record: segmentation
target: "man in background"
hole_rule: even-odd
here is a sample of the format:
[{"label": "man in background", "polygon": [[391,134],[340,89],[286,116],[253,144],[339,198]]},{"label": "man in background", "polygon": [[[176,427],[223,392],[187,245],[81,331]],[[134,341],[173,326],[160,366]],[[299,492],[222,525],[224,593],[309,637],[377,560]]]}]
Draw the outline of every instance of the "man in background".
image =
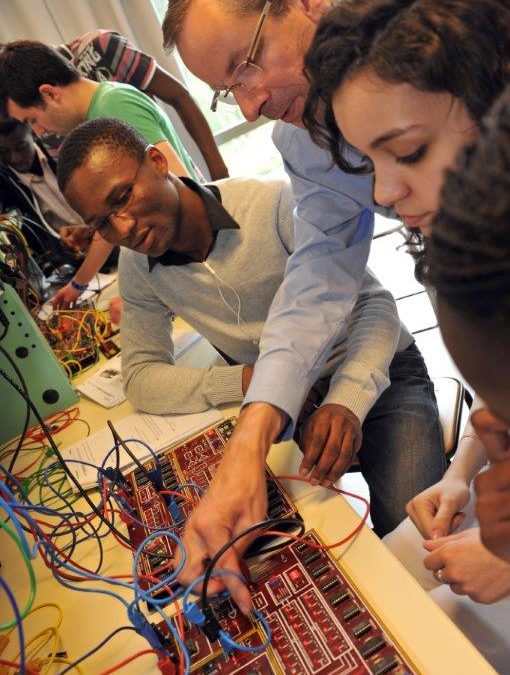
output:
[{"label": "man in background", "polygon": [[123,36],[112,30],[98,29],[77,37],[68,43],[57,46],[58,50],[65,56],[70,59],[83,77],[100,82],[109,80],[129,84],[151,96],[159,99],[175,109],[188,132],[197,145],[205,160],[212,180],[217,180],[228,176],[228,170],[219,151],[207,121],[184,85],[164,69],[149,55],[138,49]]},{"label": "man in background", "polygon": [[[7,115],[29,124],[38,136],[43,137],[49,133],[65,135],[85,120],[100,117],[110,117],[123,119],[133,125],[145,138],[148,144],[152,143],[164,154],[172,171],[180,176],[196,176],[195,167],[168,118],[152,99],[142,92],[129,85],[115,82],[98,82],[82,77],[74,65],[54,48],[35,41],[15,41],[5,45],[0,53],[0,83],[1,101]],[[89,266],[56,294],[52,305],[57,308],[66,307],[75,302],[114,248],[101,240],[102,257],[94,258],[94,265]],[[131,196],[134,185],[124,194],[116,196],[115,210],[120,211]]]},{"label": "man in background", "polygon": [[102,240],[89,241],[86,225],[78,214],[71,208],[58,188],[55,163],[35,141],[27,124],[8,118],[0,122],[0,211],[5,212],[11,209],[18,209],[23,217],[22,230],[38,264],[46,274],[60,271],[61,265],[71,265],[78,277],[84,269],[98,261],[102,267],[112,248]]}]

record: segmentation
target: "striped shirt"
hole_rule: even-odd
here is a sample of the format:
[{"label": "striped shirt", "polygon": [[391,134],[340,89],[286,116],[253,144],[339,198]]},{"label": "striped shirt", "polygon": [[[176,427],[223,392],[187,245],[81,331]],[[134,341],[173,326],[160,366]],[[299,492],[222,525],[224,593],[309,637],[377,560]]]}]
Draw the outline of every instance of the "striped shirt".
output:
[{"label": "striped shirt", "polygon": [[156,67],[156,62],[151,56],[139,50],[123,36],[113,30],[99,29],[87,33],[75,39],[66,45],[61,45],[58,49],[72,60],[82,76],[100,82],[110,80],[130,84],[138,89],[145,90],[152,80]]}]

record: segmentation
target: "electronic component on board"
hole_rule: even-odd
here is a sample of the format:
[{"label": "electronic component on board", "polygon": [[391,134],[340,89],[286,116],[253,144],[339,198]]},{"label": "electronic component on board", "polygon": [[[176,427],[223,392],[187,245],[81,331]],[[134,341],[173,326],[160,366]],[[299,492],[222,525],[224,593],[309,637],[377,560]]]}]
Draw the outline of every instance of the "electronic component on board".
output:
[{"label": "electronic component on board", "polygon": [[[193,508],[193,501],[197,499],[199,493],[206,490],[223,456],[223,450],[233,430],[236,418],[232,418],[220,422],[185,442],[161,454],[158,461],[158,468],[152,459],[145,464],[143,472],[139,467],[127,476],[130,486],[136,513],[134,517],[145,526],[131,521],[128,525],[129,536],[134,547],[138,546],[156,527],[172,527],[177,535],[181,534],[186,520]],[[268,497],[268,518],[299,518],[296,508],[270,470],[266,468]],[[170,538],[163,536],[150,543],[159,542],[163,550],[158,554],[167,564],[174,556],[174,544]],[[152,552],[150,557],[146,549],[141,558],[141,574],[152,574],[161,579],[155,570]],[[247,550],[251,556],[257,549],[266,545],[271,537],[262,537]],[[158,469],[162,480],[151,480]],[[148,589],[153,583],[146,581],[145,585]],[[163,597],[160,590],[158,597]],[[286,526],[290,528],[292,521]]]},{"label": "electronic component on board", "polygon": [[[272,635],[271,643],[264,651],[255,652],[268,639],[259,623],[243,615],[229,597],[212,597],[203,612],[198,601],[193,606],[197,622],[190,616],[185,618],[184,636],[191,662],[190,671],[193,675],[232,675],[239,672],[248,675],[334,675],[339,674],[364,675],[412,675],[416,672],[331,554],[317,545],[323,544],[314,531],[304,534],[305,541],[281,542],[277,550],[258,556],[249,548],[247,559],[249,585],[255,609],[263,615]],[[170,529],[179,536],[200,494],[206,490],[221,459],[235,422],[233,418],[221,422],[162,454],[157,466],[153,458],[127,476],[130,502],[136,519],[128,524],[129,538],[136,548],[155,528]],[[139,559],[139,575],[150,575],[160,583],[172,577],[175,542],[163,533],[150,540]],[[267,469],[269,517],[298,516],[295,507],[271,472]],[[157,635],[171,652],[178,652],[165,621],[155,627]],[[153,596],[160,600],[170,596],[173,590],[163,587],[154,591]],[[156,470],[160,472],[163,490],[150,479]],[[246,651],[232,650],[233,642],[250,648]],[[146,580],[144,588],[149,591],[155,582]],[[219,636],[224,633],[231,637],[227,642]],[[206,613],[213,619],[207,627]]]},{"label": "electronic component on board", "polygon": [[[272,633],[271,645],[261,653],[234,652],[226,654],[218,648],[218,641],[209,641],[198,626],[188,623],[185,628],[184,641],[192,646],[190,672],[194,675],[270,675],[339,675],[348,673],[352,675],[413,675],[417,673],[342,569],[339,563],[327,551],[318,551],[323,559],[328,561],[330,575],[326,584],[315,578],[311,572],[313,568],[306,560],[314,549],[297,542],[292,542],[260,560],[249,561],[251,583],[250,588],[255,608],[263,613]],[[264,641],[262,628],[240,613],[229,597],[210,599],[210,605],[221,630],[228,632],[237,641],[255,648]],[[314,530],[303,535],[313,544],[322,544]],[[163,622],[157,625],[160,633],[168,635],[167,625]],[[333,601],[341,596],[344,601],[340,602]],[[338,588],[343,589],[342,596],[337,593]]]},{"label": "electronic component on board", "polygon": [[119,331],[113,329],[108,313],[98,310],[84,302],[78,309],[53,310],[45,319],[37,319],[38,326],[70,378],[79,374],[97,362],[101,352],[110,359],[121,350],[111,338]]}]

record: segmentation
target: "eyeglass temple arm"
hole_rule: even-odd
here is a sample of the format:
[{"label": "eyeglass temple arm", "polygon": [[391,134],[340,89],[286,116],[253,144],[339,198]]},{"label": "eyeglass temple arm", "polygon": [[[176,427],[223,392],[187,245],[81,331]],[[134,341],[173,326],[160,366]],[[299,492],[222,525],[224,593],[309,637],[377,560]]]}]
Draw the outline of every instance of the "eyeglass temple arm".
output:
[{"label": "eyeglass temple arm", "polygon": [[[255,56],[263,24],[268,15],[271,8],[271,0],[266,0],[266,1],[258,21],[255,32],[249,47],[245,62],[247,64],[253,61]],[[225,99],[229,94],[232,87],[227,87],[226,91],[216,90],[214,93],[212,102],[210,108],[211,112],[216,112],[219,99],[222,95]]]},{"label": "eyeglass temple arm", "polygon": [[258,21],[256,29],[247,54],[246,61],[247,63],[251,62],[254,58],[257,49],[260,36],[263,24],[268,15],[271,8],[271,0],[267,0],[264,6]]}]

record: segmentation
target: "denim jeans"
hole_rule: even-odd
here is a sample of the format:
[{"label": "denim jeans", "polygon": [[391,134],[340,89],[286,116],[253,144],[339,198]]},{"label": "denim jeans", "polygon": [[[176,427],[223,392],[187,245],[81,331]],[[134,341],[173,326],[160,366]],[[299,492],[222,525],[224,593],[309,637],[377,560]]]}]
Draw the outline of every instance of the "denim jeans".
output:
[{"label": "denim jeans", "polygon": [[369,412],[362,427],[363,441],[358,455],[361,471],[369,487],[371,502],[371,515],[375,533],[382,537],[396,527],[406,517],[405,506],[408,501],[426,488],[440,480],[447,467],[443,438],[433,386],[428,374],[423,358],[414,342],[405,350],[395,354],[389,370],[391,384],[383,393]]},{"label": "denim jeans", "polygon": [[[407,349],[396,353],[390,365],[389,372],[391,384],[378,399],[368,414],[362,427],[363,439],[358,455],[361,471],[369,487],[371,506],[371,516],[375,532],[381,537],[391,531],[406,517],[405,506],[410,499],[440,479],[447,468],[443,439],[433,385],[430,379],[422,355],[414,342]],[[299,443],[299,437],[304,419],[300,418],[293,438]],[[326,379],[318,382],[318,388],[326,393],[330,382]]]}]

